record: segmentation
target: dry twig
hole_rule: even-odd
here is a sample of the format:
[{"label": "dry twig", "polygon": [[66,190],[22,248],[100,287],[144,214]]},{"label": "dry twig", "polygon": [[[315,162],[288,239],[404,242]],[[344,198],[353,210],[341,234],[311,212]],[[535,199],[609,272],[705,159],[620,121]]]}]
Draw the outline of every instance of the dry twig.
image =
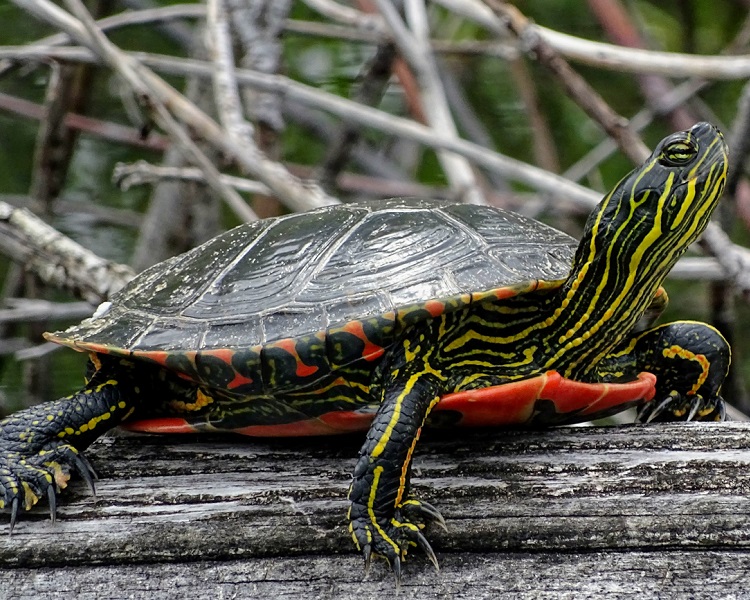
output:
[{"label": "dry twig", "polygon": [[[429,44],[427,17],[423,0],[408,0],[405,5],[408,24],[404,23],[390,0],[376,0],[377,5],[393,36],[394,41],[414,74],[419,85],[421,94],[421,107],[432,129],[440,132],[446,137],[458,138],[458,131],[452,118],[434,59]],[[473,204],[482,204],[486,203],[477,184],[471,165],[462,156],[440,151],[438,155],[447,178],[463,200]]]},{"label": "dry twig", "polygon": [[[82,23],[47,0],[12,0],[17,6],[63,30],[78,42],[90,47],[97,57],[110,66],[127,81],[138,98],[145,103],[158,123],[178,139],[185,133],[179,126],[175,126],[174,115],[192,128],[197,134],[235,160],[243,169],[252,174],[269,186],[282,201],[294,210],[303,210],[338,202],[335,198],[328,196],[316,186],[299,182],[279,163],[269,160],[254,147],[240,143],[225,134],[224,130],[210,118],[150,70],[114,46],[95,28],[90,16],[86,19],[89,25],[88,31]],[[217,174],[210,163],[205,165],[206,172],[214,185],[222,187]],[[77,0],[66,0],[76,8],[83,19],[85,10]],[[201,164],[200,153],[193,156]],[[190,151],[190,143],[185,146]]]},{"label": "dry twig", "polygon": [[4,202],[0,202],[0,250],[40,278],[46,284],[68,290],[75,296],[83,299],[92,304],[98,304],[126,284],[135,275],[130,268],[101,258],[60,233],[26,210],[15,208]]}]

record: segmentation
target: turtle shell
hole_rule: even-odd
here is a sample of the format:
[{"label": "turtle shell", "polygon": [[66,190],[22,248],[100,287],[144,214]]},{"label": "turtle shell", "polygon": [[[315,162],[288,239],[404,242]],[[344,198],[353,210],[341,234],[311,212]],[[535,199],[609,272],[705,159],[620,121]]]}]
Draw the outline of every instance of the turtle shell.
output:
[{"label": "turtle shell", "polygon": [[165,357],[198,353],[219,355],[228,350],[266,349],[302,339],[324,341],[333,332],[366,324],[376,354],[404,324],[462,306],[490,294],[510,295],[539,286],[539,279],[552,288],[567,276],[578,243],[573,238],[535,220],[502,209],[422,199],[395,199],[334,206],[241,225],[186,253],[155,265],[139,275],[88,319],[64,332],[48,335],[48,339],[79,349],[141,357],[165,364]]}]

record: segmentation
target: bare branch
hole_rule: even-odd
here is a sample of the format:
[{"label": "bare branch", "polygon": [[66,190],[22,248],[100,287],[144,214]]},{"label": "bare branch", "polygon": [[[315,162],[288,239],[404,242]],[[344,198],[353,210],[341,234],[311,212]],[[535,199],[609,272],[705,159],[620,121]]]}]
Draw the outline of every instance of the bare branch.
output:
[{"label": "bare branch", "polygon": [[0,194],[0,201],[5,202],[17,208],[24,208],[35,214],[39,214],[47,210],[54,216],[69,215],[74,214],[78,218],[84,220],[89,225],[105,224],[123,227],[137,228],[142,224],[143,218],[142,214],[129,209],[119,208],[91,203],[84,203],[61,196],[57,198],[52,205],[44,205],[36,199],[26,195]]},{"label": "bare branch", "polygon": [[[395,46],[389,41],[377,47],[375,54],[366,66],[361,77],[361,81],[353,97],[355,101],[364,105],[373,106],[378,104],[386,90],[388,85],[395,56]],[[334,187],[336,178],[349,160],[354,147],[361,138],[362,130],[353,123],[343,123],[338,129],[335,140],[330,145],[320,170],[320,181],[325,188],[330,189]]]},{"label": "bare branch", "polygon": [[[170,6],[136,11],[128,11],[95,21],[101,30],[107,30],[159,21],[181,18],[205,18],[205,7],[197,4],[179,4]],[[69,44],[73,40],[65,33],[58,33],[28,44],[32,47],[43,47]],[[13,67],[13,61],[4,58],[0,63],[0,75],[4,74],[7,70]]]},{"label": "bare branch", "polygon": [[220,117],[220,121],[230,136],[234,137],[237,142],[253,144],[253,137],[254,133],[252,125],[244,119],[241,101],[239,95],[237,81],[234,73],[235,65],[226,7],[223,0],[207,0],[207,18],[206,45],[209,55],[215,66],[213,74],[214,96]]},{"label": "bare branch", "polygon": [[[530,28],[562,55],[572,60],[607,70],[659,74],[671,77],[698,77],[710,80],[724,79],[729,80],[749,78],[750,74],[750,55],[716,56],[665,52],[628,48],[584,39],[533,24]],[[318,10],[322,14],[346,25],[345,27],[322,23],[288,20],[285,27],[288,31],[308,35],[326,36],[351,41],[376,44],[387,38],[386,28],[380,16],[364,13],[342,5],[336,5],[345,12]],[[106,30],[156,21],[183,18],[204,18],[205,7],[198,4],[179,4],[171,6],[137,11],[129,11],[99,20],[97,24],[102,30]],[[432,0],[454,12],[480,24],[496,34],[507,37],[507,31],[489,8],[479,0]],[[455,42],[433,40],[434,51],[449,53],[481,53],[507,59],[517,56],[518,52],[513,46],[503,41],[488,42],[467,40]],[[58,45],[70,43],[70,37],[63,32],[40,40],[31,45]],[[322,5],[332,6],[337,4],[328,0],[309,0],[305,2],[316,10]],[[0,75],[11,65],[7,62],[0,62]]]},{"label": "bare branch", "polygon": [[[403,56],[409,64],[419,84],[421,93],[421,107],[433,130],[442,132],[445,137],[458,139],[458,132],[451,115],[436,65],[429,44],[427,18],[423,0],[409,0],[406,4],[407,13],[410,29],[404,23],[390,0],[376,0],[376,4],[392,32],[394,40]],[[439,152],[438,157],[451,185],[465,201],[474,204],[482,204],[486,203],[477,184],[475,176],[470,164],[462,156],[444,152]]]},{"label": "bare branch", "polygon": [[[128,83],[141,103],[147,105],[156,121],[183,150],[185,154],[205,171],[209,184],[221,196],[240,218],[246,221],[256,221],[257,217],[235,190],[221,183],[218,171],[211,160],[204,154],[187,133],[177,122],[167,108],[164,99],[153,93],[148,81],[144,80],[137,71],[139,65],[126,56],[122,55],[97,27],[81,0],[65,0],[65,2],[80,20],[79,24],[86,30],[81,39]],[[174,94],[178,94],[173,88],[169,88]],[[185,103],[190,102],[182,96]]]},{"label": "bare branch", "polygon": [[25,209],[17,209],[4,202],[0,202],[0,250],[38,276],[44,283],[68,290],[75,295],[95,305],[108,298],[127,283],[135,275],[129,267],[102,259],[54,229]]},{"label": "bare branch", "polygon": [[[303,210],[339,202],[327,195],[317,186],[300,182],[278,163],[270,160],[253,147],[238,143],[227,135],[214,121],[150,70],[114,46],[101,34],[90,34],[81,23],[47,0],[12,0],[16,5],[62,29],[84,45],[92,45],[94,49],[105,49],[102,59],[126,79],[138,96],[147,103],[160,124],[176,136],[181,134],[180,128],[174,126],[172,115],[163,107],[168,106],[169,110],[215,147],[230,156],[244,169],[268,185],[281,200],[294,210]],[[206,165],[207,174],[211,175],[212,166]],[[216,175],[213,182],[217,186],[221,185]],[[97,41],[91,39],[92,35],[96,35]]]},{"label": "bare branch", "polygon": [[[64,118],[64,123],[67,128],[83,131],[91,135],[112,141],[151,150],[162,151],[168,147],[169,139],[154,132],[149,134],[148,138],[144,138],[137,129],[116,123],[104,121],[75,113],[68,112]],[[41,105],[8,94],[0,93],[0,109],[31,119],[42,120],[46,118],[45,108]]]},{"label": "bare branch", "polygon": [[[140,160],[132,164],[118,163],[115,167],[113,173],[113,180],[121,189],[126,190],[133,186],[148,184],[154,184],[165,179],[170,179],[206,183],[205,177],[201,169],[158,166]],[[262,183],[247,179],[226,175],[221,175],[222,182],[238,190],[250,193],[267,195],[271,193],[270,189]]]},{"label": "bare branch", "polygon": [[388,30],[384,23],[382,18],[378,15],[365,13],[350,7],[338,3],[332,0],[304,0],[304,3],[314,10],[330,19],[354,28],[374,31],[381,35],[386,35]]},{"label": "bare branch", "polygon": [[750,251],[733,243],[726,234],[718,225],[710,223],[699,243],[708,249],[709,253],[716,258],[728,278],[733,281],[739,291],[746,299],[750,299]]},{"label": "bare branch", "polygon": [[538,35],[527,18],[517,9],[498,0],[484,0],[512,32],[517,35],[521,44],[534,59],[551,71],[558,80],[566,93],[615,141],[620,149],[633,163],[638,164],[650,155],[649,149],[630,128],[626,119],[616,113],[592,87],[577,73],[572,69],[564,59]]},{"label": "bare branch", "polygon": [[[682,104],[688,99],[692,97],[706,86],[708,82],[701,80],[690,80],[677,86],[670,92],[661,98],[658,106],[643,109],[630,118],[630,126],[633,131],[640,132],[653,121],[655,117],[670,112],[674,107]],[[562,175],[574,181],[579,181],[606,159],[617,151],[617,146],[611,138],[605,137],[600,143],[567,169]]]},{"label": "bare branch", "polygon": [[[239,83],[275,93],[304,104],[322,109],[344,120],[353,122],[420,143],[430,148],[445,149],[465,156],[484,168],[491,169],[510,180],[529,185],[535,189],[564,197],[588,210],[600,199],[599,193],[574,183],[569,180],[518,160],[489,150],[466,140],[445,136],[429,127],[364,106],[328,92],[310,87],[283,76],[264,74],[238,68],[236,75]],[[128,53],[143,63],[168,74],[212,76],[212,68],[210,64],[200,61],[139,53]],[[50,48],[42,52],[21,47],[10,50],[14,55],[21,53],[26,55],[63,57],[67,60],[96,60],[89,53],[81,49]],[[219,146],[227,146],[228,139],[214,140],[212,130],[208,129],[203,133]],[[207,118],[202,113],[201,121],[197,117],[193,121],[196,125],[203,125],[203,119]],[[8,50],[0,47],[0,57]],[[245,165],[245,156],[238,156],[236,160],[242,159]],[[18,2],[31,0],[12,0]]]},{"label": "bare branch", "polygon": [[[281,67],[281,58],[283,54],[282,36],[291,4],[291,0],[226,0],[230,15],[230,21],[242,48],[240,65],[246,68],[266,73],[277,73]],[[257,133],[261,149],[268,153],[268,146],[278,146],[276,136],[283,130],[284,125],[279,98],[275,95],[256,91],[251,88],[244,88],[243,93],[246,112],[259,128]],[[274,138],[267,142],[265,138]]]},{"label": "bare branch", "polygon": [[[723,79],[744,79],[750,76],[750,56],[698,56],[690,54],[662,52],[629,48],[587,40],[534,24],[529,24],[529,36],[537,36],[562,55],[569,59],[600,68],[622,72],[661,74],[670,77],[698,77],[710,80]],[[444,7],[481,25],[497,35],[506,36],[508,32],[501,20],[496,17],[488,6],[480,0],[432,0]]]},{"label": "bare branch", "polygon": [[743,175],[745,162],[750,152],[750,82],[744,86],[739,102],[737,106],[737,111],[731,131],[728,137],[728,144],[732,151],[732,161],[728,172],[726,190],[731,195],[735,195],[742,173]]},{"label": "bare branch", "polygon": [[80,320],[91,315],[93,311],[92,305],[87,302],[68,302],[60,303],[39,299],[17,298],[8,298],[3,301],[7,308],[0,308],[0,323],[23,322],[37,321],[44,322],[58,320]]}]

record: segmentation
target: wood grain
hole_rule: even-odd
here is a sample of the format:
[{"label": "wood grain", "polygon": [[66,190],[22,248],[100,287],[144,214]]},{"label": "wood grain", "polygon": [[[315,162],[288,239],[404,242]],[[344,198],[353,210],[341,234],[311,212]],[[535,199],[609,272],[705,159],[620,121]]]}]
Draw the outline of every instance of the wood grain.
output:
[{"label": "wood grain", "polygon": [[[449,532],[433,526],[426,531],[442,565],[439,575],[419,552],[408,558],[399,598],[742,598],[746,592],[750,558],[750,423],[630,426],[615,428],[566,428],[542,432],[463,432],[450,436],[430,434],[421,442],[414,470],[414,491],[442,510]],[[95,500],[78,480],[61,497],[57,523],[51,524],[43,506],[24,516],[11,537],[0,535],[0,597],[161,598],[382,598],[395,594],[394,577],[377,561],[367,579],[346,530],[346,492],[360,438],[264,441],[241,438],[127,436],[106,437],[87,452],[100,476]]]}]

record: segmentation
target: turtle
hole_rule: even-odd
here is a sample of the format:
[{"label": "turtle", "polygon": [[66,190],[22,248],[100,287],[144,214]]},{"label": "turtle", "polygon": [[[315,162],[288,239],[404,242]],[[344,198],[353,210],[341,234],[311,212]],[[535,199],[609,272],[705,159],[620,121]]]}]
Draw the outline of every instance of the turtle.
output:
[{"label": "turtle", "polygon": [[429,523],[446,524],[436,507],[411,493],[411,460],[423,427],[498,426],[538,427],[589,421],[637,406],[640,420],[724,420],[725,410],[721,389],[731,358],[730,346],[714,326],[690,320],[655,325],[668,300],[661,283],[676,261],[705,228],[722,193],[727,173],[727,148],[720,130],[709,123],[702,123],[664,138],[645,162],[622,179],[589,215],[580,241],[534,219],[500,208],[418,198],[355,202],[240,225],[190,251],[145,270],[82,323],[46,338],[89,355],[86,386],[68,397],[21,410],[0,421],[0,502],[14,527],[19,512],[46,496],[54,520],[57,495],[76,472],[93,487],[93,470],[81,452],[114,425],[151,433],[232,432],[254,436],[304,436],[366,431],[349,487],[348,528],[368,567],[373,556],[384,557],[399,580],[407,550],[419,546],[437,568],[437,559],[423,531]]}]

